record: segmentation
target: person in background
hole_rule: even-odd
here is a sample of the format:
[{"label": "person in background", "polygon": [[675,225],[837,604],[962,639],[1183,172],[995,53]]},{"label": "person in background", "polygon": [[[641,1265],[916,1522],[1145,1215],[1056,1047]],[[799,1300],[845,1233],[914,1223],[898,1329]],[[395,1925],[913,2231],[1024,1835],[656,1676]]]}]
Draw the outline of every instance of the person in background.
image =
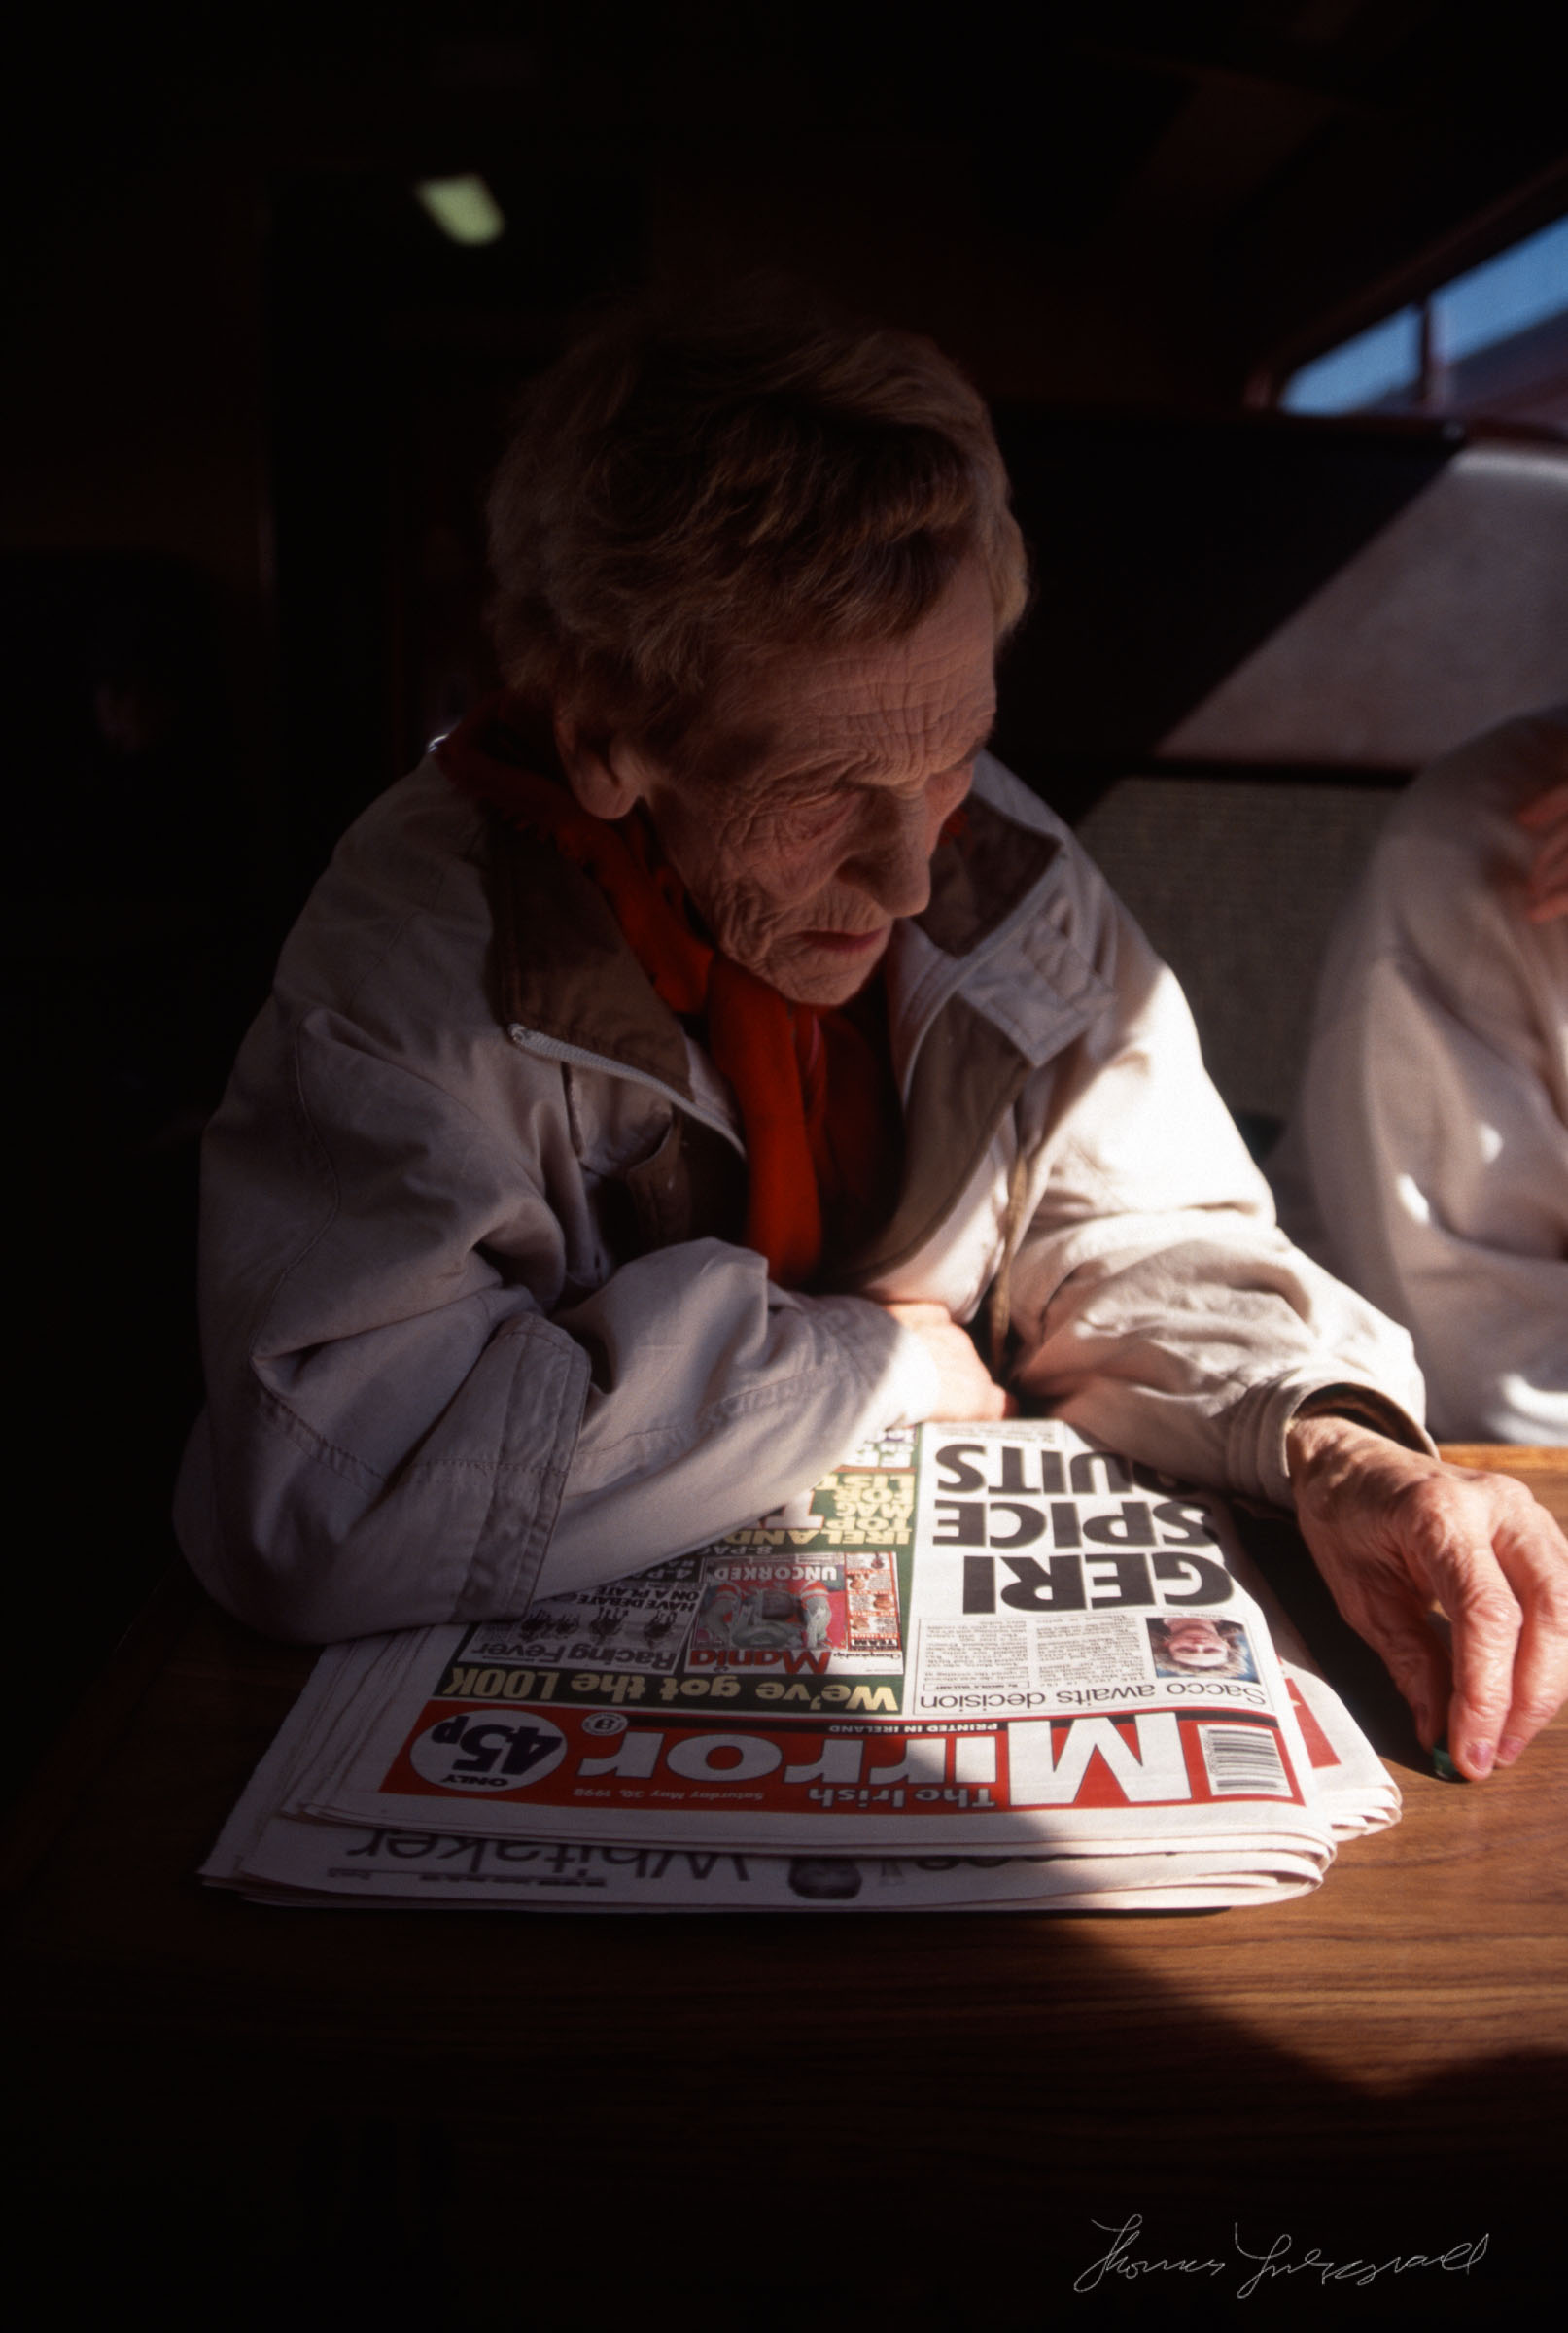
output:
[{"label": "person in background", "polygon": [[1275,1179],[1284,1217],[1311,1253],[1411,1330],[1426,1382],[1430,1427],[1443,1441],[1568,1445],[1568,705],[1495,727],[1433,766],[1407,789],[1391,815],[1325,959],[1306,1074]]},{"label": "person in background", "polygon": [[[1025,557],[985,405],[928,342],[784,306],[676,312],[649,301],[602,317],[533,388],[490,499],[496,642],[506,684],[352,826],[298,922],[206,1141],[201,1309],[209,1408],[188,1453],[177,1516],[190,1561],[220,1600],[262,1628],[308,1639],[505,1615],[695,1548],[804,1492],[861,1440],[929,1419],[993,1419],[1026,1404],[1176,1475],[1289,1503],[1344,1611],[1389,1662],[1428,1744],[1446,1729],[1466,1774],[1514,1759],[1568,1691],[1568,1546],[1516,1483],[1444,1467],[1423,1433],[1408,1337],[1291,1247],[1202,1062],[1181,992],[1060,820],[989,753],[997,656],[1028,598]],[[1435,1594],[1453,1619],[1453,1663],[1425,1619]]]}]

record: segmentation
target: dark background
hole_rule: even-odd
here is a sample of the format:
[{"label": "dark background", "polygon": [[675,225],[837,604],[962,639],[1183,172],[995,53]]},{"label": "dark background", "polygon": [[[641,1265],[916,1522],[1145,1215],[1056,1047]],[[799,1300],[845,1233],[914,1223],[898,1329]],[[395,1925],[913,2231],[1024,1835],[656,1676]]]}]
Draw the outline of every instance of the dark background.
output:
[{"label": "dark background", "polygon": [[[2,135],[8,274],[0,635],[11,828],[3,919],[12,1109],[7,1224],[17,1402],[12,1607],[24,1639],[67,1623],[79,1652],[100,1654],[169,1554],[167,1485],[199,1391],[192,1314],[195,1139],[288,924],[340,827],[487,683],[479,500],[518,381],[550,358],[580,301],[651,277],[690,282],[781,267],[853,306],[933,334],[1028,436],[1042,415],[1134,449],[1120,492],[1217,425],[1264,407],[1291,366],[1562,210],[1567,143],[1550,11],[1445,0],[1215,0],[1215,5],[958,8],[579,4],[169,13],[53,10],[7,40]],[[498,244],[465,251],[444,240],[410,197],[417,176],[482,171],[509,223]],[[1187,706],[1168,678],[1124,699],[1116,751],[1145,747]],[[13,1782],[66,1711],[14,1700],[6,1773]],[[1068,673],[1046,630],[1017,702],[1040,727]],[[1091,465],[1042,455],[1037,514]],[[1152,621],[1132,662],[1147,676],[1160,662]],[[1078,492],[1070,526],[1093,533],[1095,505]],[[1416,470],[1437,432],[1409,423]]]}]

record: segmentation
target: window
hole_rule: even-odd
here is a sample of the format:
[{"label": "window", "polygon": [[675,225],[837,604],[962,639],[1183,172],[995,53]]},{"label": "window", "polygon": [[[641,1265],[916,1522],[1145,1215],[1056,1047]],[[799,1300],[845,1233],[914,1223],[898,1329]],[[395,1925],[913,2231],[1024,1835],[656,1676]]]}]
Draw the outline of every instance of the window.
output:
[{"label": "window", "polygon": [[1286,382],[1278,401],[1291,412],[1322,414],[1358,410],[1489,415],[1568,426],[1568,219],[1564,217],[1301,367]]}]

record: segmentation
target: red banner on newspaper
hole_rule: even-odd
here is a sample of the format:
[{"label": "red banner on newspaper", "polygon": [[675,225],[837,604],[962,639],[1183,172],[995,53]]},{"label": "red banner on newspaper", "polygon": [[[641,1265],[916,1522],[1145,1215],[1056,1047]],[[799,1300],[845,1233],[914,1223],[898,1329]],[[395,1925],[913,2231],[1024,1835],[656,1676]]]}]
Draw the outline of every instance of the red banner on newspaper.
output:
[{"label": "red banner on newspaper", "polygon": [[598,1710],[441,1700],[428,1703],[379,1787],[391,1794],[447,1801],[481,1798],[558,1808],[640,1804],[662,1813],[704,1813],[733,1806],[767,1814],[822,1812],[996,1813],[1049,1807],[1145,1807],[1256,1799],[1302,1805],[1304,1796],[1278,1725],[1265,1711],[1216,1713],[1166,1709],[924,1728],[901,1724],[772,1724],[742,1720],[689,1724],[680,1712]]}]

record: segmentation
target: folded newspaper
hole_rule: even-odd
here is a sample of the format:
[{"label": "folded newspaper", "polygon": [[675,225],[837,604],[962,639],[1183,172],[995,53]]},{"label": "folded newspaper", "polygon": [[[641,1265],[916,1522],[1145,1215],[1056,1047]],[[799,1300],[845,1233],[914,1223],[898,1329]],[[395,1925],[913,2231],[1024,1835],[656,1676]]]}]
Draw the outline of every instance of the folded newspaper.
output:
[{"label": "folded newspaper", "polygon": [[1398,1821],[1399,1791],[1247,1561],[1224,1505],[1048,1420],[901,1429],[858,1449],[808,1495],[712,1545],[597,1586],[546,1597],[515,1619],[404,1632],[329,1648],[202,1869],[208,1881],[273,1902],[620,1910],[1181,1909],[1273,1901],[1318,1885],[1342,1839]]}]

